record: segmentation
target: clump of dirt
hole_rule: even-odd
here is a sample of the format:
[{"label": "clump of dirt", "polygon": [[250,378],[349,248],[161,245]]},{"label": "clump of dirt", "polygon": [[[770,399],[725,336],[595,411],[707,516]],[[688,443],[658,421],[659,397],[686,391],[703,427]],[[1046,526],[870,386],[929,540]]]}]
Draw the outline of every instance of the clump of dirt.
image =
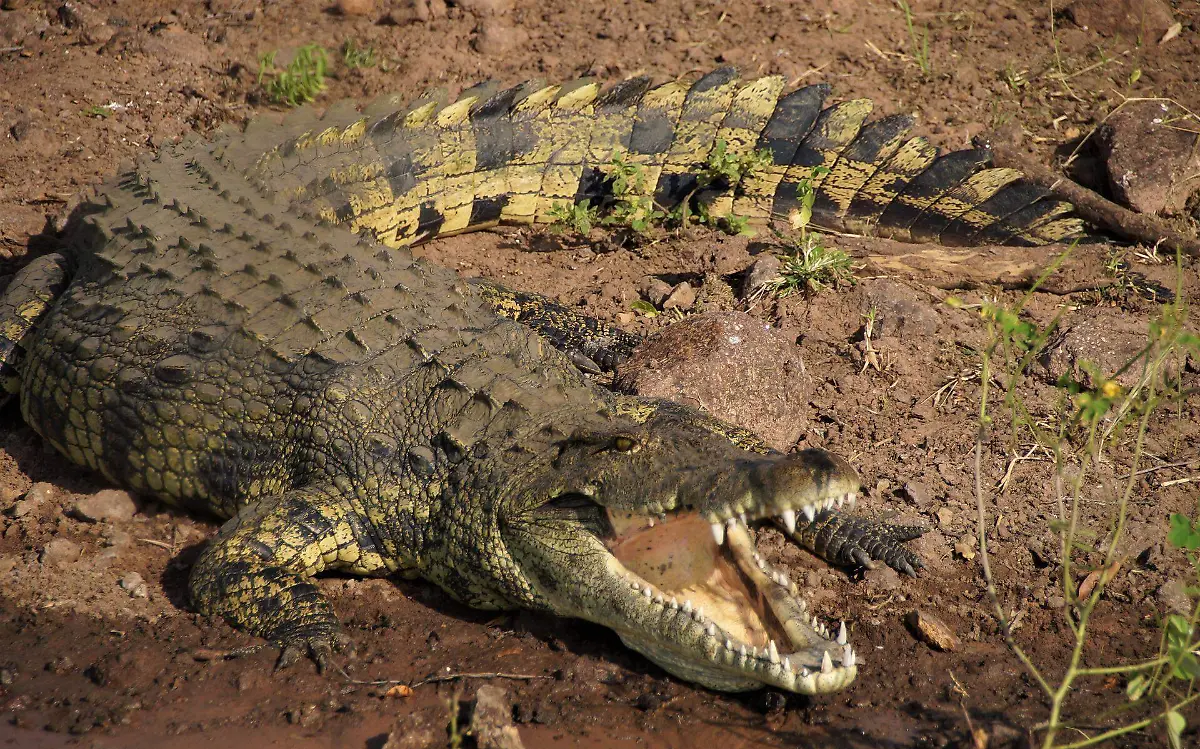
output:
[{"label": "clump of dirt", "polygon": [[[740,743],[787,746],[959,745],[981,727],[997,746],[1023,745],[1027,728],[1046,718],[1045,702],[999,636],[971,542],[976,526],[972,451],[977,427],[978,353],[985,343],[976,309],[987,300],[1018,301],[1020,291],[957,287],[951,280],[890,273],[832,291],[740,306],[799,345],[808,387],[804,431],[793,447],[824,446],[850,459],[864,476],[866,511],[930,527],[913,545],[927,565],[916,580],[882,569],[853,576],[812,559],[771,529],[759,534],[763,553],[802,583],[818,615],[848,621],[862,654],[859,682],[845,694],[812,699],[770,692],[721,696],[669,678],[600,627],[525,613],[495,615],[466,609],[421,581],[322,579],[358,650],[341,675],[320,676],[303,666],[272,676],[273,652],[241,633],[191,614],[184,596],[187,569],[216,524],[139,501],[131,511],[103,479],[70,466],[26,427],[13,403],[0,412],[0,740],[33,746],[63,746],[84,734],[92,746],[188,746],[284,742],[297,746],[418,746],[445,743],[451,718],[484,680],[470,680],[461,694],[447,674],[488,673],[506,689],[524,746]],[[45,249],[35,237],[81,190],[114,171],[122,161],[270,108],[256,82],[261,55],[318,43],[330,51],[330,78],[317,103],[502,79],[598,77],[608,82],[646,71],[666,78],[736,63],[746,75],[782,74],[792,86],[829,80],[838,98],[871,97],[879,114],[914,113],[924,133],[949,149],[1006,122],[1021,125],[1027,148],[1048,163],[1056,146],[1078,143],[1123,97],[1163,97],[1200,111],[1200,11],[1184,3],[1173,11],[1183,30],[1167,42],[1101,35],[1040,3],[967,1],[918,3],[912,26],[890,2],[770,3],[750,0],[605,3],[407,1],[347,3],[234,0],[117,2],[4,0],[0,19],[0,274]],[[419,250],[444,265],[534,291],[644,334],[664,327],[676,313],[649,317],[631,308],[648,276],[700,291],[696,312],[709,292],[727,298],[763,248],[758,242],[696,232],[631,243],[562,241],[522,230],[454,237]],[[1162,544],[1169,512],[1191,512],[1200,418],[1190,400],[1149,423],[1150,470],[1139,476],[1128,524],[1126,561],[1091,624],[1094,649],[1108,665],[1155,652],[1159,618],[1179,606],[1184,559]],[[1060,672],[1070,644],[1061,598],[1051,467],[1030,445],[1012,446],[999,432],[986,442],[981,479],[994,492],[989,543],[1000,598],[1019,620],[1016,639],[1050,675]],[[1028,298],[1025,313],[1043,325],[1060,313],[1078,329],[1119,314],[1123,330],[1146,330],[1155,308],[1131,295],[1103,295],[1105,250],[1092,249],[1091,282]],[[917,608],[939,621],[958,641],[951,651],[933,650],[904,623]],[[1130,447],[1118,444],[1099,470],[1092,509],[1111,499]],[[1032,375],[1019,381],[1020,395],[1039,415],[1051,413],[1061,391]],[[1124,700],[1122,681],[1088,681],[1096,712]],[[1138,271],[1174,286],[1171,268],[1145,253],[1125,257]],[[860,257],[885,252],[888,242],[828,239]],[[338,50],[348,41],[375,54],[370,64],[348,65]],[[379,682],[429,680],[409,693]],[[1124,746],[1159,745],[1161,737],[1125,737]],[[1195,270],[1188,267],[1183,292],[1195,294]],[[1196,372],[1181,365],[1185,386],[1196,387]]]}]

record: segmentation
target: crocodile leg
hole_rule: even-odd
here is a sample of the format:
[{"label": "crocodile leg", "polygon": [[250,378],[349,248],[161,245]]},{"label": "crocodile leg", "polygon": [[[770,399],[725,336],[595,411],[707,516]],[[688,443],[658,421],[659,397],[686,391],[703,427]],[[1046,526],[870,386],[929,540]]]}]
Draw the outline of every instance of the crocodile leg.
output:
[{"label": "crocodile leg", "polygon": [[256,634],[282,647],[277,668],[286,668],[305,655],[311,655],[322,672],[331,664],[332,651],[344,649],[349,643],[329,603],[311,579],[321,571],[338,570],[363,575],[378,575],[389,571],[365,524],[341,496],[328,489],[305,488],[250,504],[224,525],[196,562],[189,579],[189,595],[196,609],[209,616],[220,615],[236,627]]},{"label": "crocodile leg", "polygon": [[925,567],[918,555],[903,544],[919,537],[927,530],[924,526],[894,524],[844,513],[825,511],[816,515],[813,521],[807,523],[802,519],[793,532],[780,524],[781,530],[800,545],[835,565],[873,568],[877,560],[900,572],[915,577],[917,569]]},{"label": "crocodile leg", "polygon": [[641,343],[641,337],[581,313],[541,295],[512,290],[493,282],[478,278],[470,280],[471,285],[478,290],[496,314],[520,322],[544,338],[555,347],[564,352],[581,371],[591,374],[613,371],[630,356],[634,348]]},{"label": "crocodile leg", "polygon": [[68,279],[67,261],[63,255],[55,253],[39,256],[19,270],[0,297],[0,405],[10,395],[19,392],[19,386],[16,362],[25,337],[30,333],[66,288]]}]

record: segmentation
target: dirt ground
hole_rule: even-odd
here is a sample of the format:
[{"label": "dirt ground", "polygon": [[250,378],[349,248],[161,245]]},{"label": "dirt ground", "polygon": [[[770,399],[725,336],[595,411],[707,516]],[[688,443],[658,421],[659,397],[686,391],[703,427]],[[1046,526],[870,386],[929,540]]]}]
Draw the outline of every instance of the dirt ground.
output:
[{"label": "dirt ground", "polygon": [[[430,683],[403,697],[366,683],[492,671],[531,678],[490,680],[508,691],[524,746],[970,746],[971,728],[982,728],[994,746],[1019,746],[1047,713],[1043,696],[998,635],[976,555],[962,553],[975,530],[972,458],[983,332],[976,313],[943,305],[948,291],[915,278],[887,278],[862,269],[858,286],[756,306],[750,312],[796,339],[810,379],[802,446],[823,445],[849,458],[864,476],[865,509],[931,528],[914,546],[928,566],[915,581],[884,570],[854,575],[831,569],[766,530],[759,541],[770,559],[789,568],[823,618],[848,620],[864,661],[857,684],[844,693],[814,699],[768,692],[716,695],[668,677],[597,626],[527,614],[493,615],[465,609],[421,581],[327,579],[322,582],[357,645],[350,681],[302,666],[274,676],[270,649],[224,658],[255,640],[190,612],[183,597],[188,567],[216,523],[140,502],[134,515],[89,523],[75,504],[111,487],[48,450],[9,403],[0,416],[0,746],[179,747],[211,746],[414,747],[447,745],[453,699],[470,700],[482,680]],[[962,148],[975,135],[1006,124],[1021,126],[1028,151],[1046,164],[1126,97],[1165,97],[1200,112],[1200,3],[1175,2],[1181,33],[1165,45],[1148,28],[1114,36],[1035,0],[913,2],[915,34],[928,27],[927,73],[898,4],[886,1],[644,0],[604,3],[474,0],[373,3],[365,15],[338,14],[327,2],[3,0],[0,12],[0,277],[45,248],[44,225],[80,190],[112,173],[123,160],[266,109],[255,82],[260,54],[316,43],[334,51],[347,40],[377,52],[376,66],[348,71],[335,54],[324,102],[501,79],[597,77],[608,82],[646,71],[665,78],[733,63],[746,74],[783,74],[793,86],[828,80],[838,98],[871,97],[879,113],[912,112],[922,132],[946,148]],[[716,274],[734,286],[762,247],[749,240],[698,233],[631,248],[499,231],[439,240],[421,251],[438,262],[553,297],[646,334],[672,318],[629,313],[646,276],[701,285]],[[1200,421],[1193,401],[1153,419],[1147,434],[1148,468],[1138,479],[1121,569],[1098,608],[1086,662],[1097,666],[1155,653],[1161,616],[1176,606],[1187,563],[1163,544],[1169,512],[1195,513]],[[1070,645],[1061,596],[1051,466],[1040,454],[997,435],[984,450],[983,483],[993,493],[989,537],[1001,600],[1021,618],[1015,638],[1052,677],[1060,673]],[[1133,297],[1087,291],[1033,295],[1027,311],[1042,324],[1061,311],[1069,325],[1096,322],[1113,334],[1144,331],[1156,308]],[[1084,679],[1070,708],[1079,722],[1124,700],[1123,680]],[[955,652],[937,652],[916,638],[903,622],[916,607],[942,618],[963,642]],[[1115,446],[1087,490],[1093,520],[1115,497],[1130,446]],[[1058,392],[1033,374],[1018,390],[1038,415],[1050,413]],[[882,313],[871,341],[879,366],[868,366],[862,332],[868,309]],[[1135,269],[1173,286],[1173,269],[1130,256]],[[861,256],[888,243],[830,239]],[[1152,732],[1119,746],[1163,745],[1163,735]],[[984,301],[993,289],[956,291],[967,304]],[[1086,249],[1101,285],[1105,250]],[[1195,270],[1184,267],[1184,291],[1195,295]]]}]

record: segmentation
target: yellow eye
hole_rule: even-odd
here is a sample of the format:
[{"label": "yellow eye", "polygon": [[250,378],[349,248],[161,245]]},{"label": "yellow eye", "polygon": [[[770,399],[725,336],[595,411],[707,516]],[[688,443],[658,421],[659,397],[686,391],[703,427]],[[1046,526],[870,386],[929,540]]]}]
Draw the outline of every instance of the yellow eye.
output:
[{"label": "yellow eye", "polygon": [[628,453],[637,452],[641,446],[635,439],[627,436],[621,436],[615,438],[613,442],[613,448],[619,452]]}]

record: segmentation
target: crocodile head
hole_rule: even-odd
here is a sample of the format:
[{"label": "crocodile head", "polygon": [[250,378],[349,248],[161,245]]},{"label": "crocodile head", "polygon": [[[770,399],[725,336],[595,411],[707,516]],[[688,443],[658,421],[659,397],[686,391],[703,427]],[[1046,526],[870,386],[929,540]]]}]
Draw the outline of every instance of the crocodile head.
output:
[{"label": "crocodile head", "polygon": [[857,673],[856,659],[843,626],[833,633],[812,617],[795,584],[756,553],[749,522],[776,518],[789,527],[819,511],[853,502],[860,480],[848,462],[819,449],[788,455],[765,455],[743,450],[704,426],[707,417],[680,409],[661,410],[642,423],[578,432],[559,446],[542,479],[527,485],[526,496],[501,515],[499,533],[508,554],[535,599],[529,603],[608,626],[629,646],[678,677],[726,692],[770,686],[807,694],[832,692],[848,686]]}]

